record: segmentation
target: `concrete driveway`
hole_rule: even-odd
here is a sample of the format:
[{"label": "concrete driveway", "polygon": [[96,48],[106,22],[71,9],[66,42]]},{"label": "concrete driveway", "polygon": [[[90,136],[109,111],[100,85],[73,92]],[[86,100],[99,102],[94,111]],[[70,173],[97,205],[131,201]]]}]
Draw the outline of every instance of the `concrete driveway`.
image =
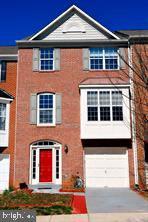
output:
[{"label": "concrete driveway", "polygon": [[92,214],[93,213],[126,213],[131,212],[138,213],[148,213],[148,201],[133,191],[129,189],[123,188],[87,188],[86,191],[86,198],[88,213]]}]

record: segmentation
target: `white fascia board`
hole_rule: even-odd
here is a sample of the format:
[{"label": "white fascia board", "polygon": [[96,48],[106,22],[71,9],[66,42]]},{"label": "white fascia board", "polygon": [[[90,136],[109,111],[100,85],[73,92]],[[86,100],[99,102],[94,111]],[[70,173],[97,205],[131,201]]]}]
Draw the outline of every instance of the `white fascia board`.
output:
[{"label": "white fascia board", "polygon": [[12,99],[0,97],[0,102],[10,102],[14,100]]},{"label": "white fascia board", "polygon": [[72,6],[67,10],[63,13],[50,23],[44,28],[30,38],[29,40],[33,40],[35,38],[47,29],[49,28],[55,23],[61,19],[72,10],[74,9],[84,16],[85,17],[92,22],[97,26],[109,34],[116,39],[120,39],[120,38],[110,31],[95,20],[80,9],[76,6],[74,5]]},{"label": "white fascia board", "polygon": [[12,56],[17,57],[19,55],[17,54],[11,54],[13,55],[9,54],[0,54],[0,57],[14,57]]},{"label": "white fascia board", "polygon": [[129,88],[130,86],[130,84],[123,84],[121,85],[114,84],[110,85],[79,85],[79,88],[114,88],[112,87],[120,88],[124,88],[122,87],[126,88]]}]

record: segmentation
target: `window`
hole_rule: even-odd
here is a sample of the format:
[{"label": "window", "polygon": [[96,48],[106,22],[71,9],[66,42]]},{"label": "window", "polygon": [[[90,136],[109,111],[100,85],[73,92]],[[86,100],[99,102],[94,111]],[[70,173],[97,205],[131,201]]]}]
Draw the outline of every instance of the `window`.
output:
[{"label": "window", "polygon": [[87,97],[88,113],[88,121],[97,121],[98,119],[98,96],[97,91],[91,91],[87,93]]},{"label": "window", "polygon": [[122,92],[120,92],[114,91],[116,92],[112,92],[112,107],[113,121],[122,121],[123,119],[123,114],[122,99]]},{"label": "window", "polygon": [[0,130],[3,130],[3,132],[6,128],[6,104],[0,103]]},{"label": "window", "polygon": [[32,175],[33,179],[36,179],[36,150],[33,150],[33,154],[32,159],[33,157],[32,164],[33,164],[32,169]]},{"label": "window", "polygon": [[118,49],[116,48],[90,48],[90,69],[93,70],[111,70],[118,69],[119,67],[119,62]]},{"label": "window", "polygon": [[111,119],[110,114],[110,92],[108,91],[100,91],[99,93],[100,109],[100,121],[110,121],[110,117]]},{"label": "window", "polygon": [[46,71],[49,70],[54,70],[54,49],[52,48],[41,48],[40,51],[40,70]]},{"label": "window", "polygon": [[88,91],[87,94],[87,109],[88,121],[123,121],[123,102],[122,93],[121,91],[105,90],[99,90],[95,91]]},{"label": "window", "polygon": [[6,81],[6,62],[4,61],[0,61],[0,82],[2,82]]},{"label": "window", "polygon": [[59,163],[60,163],[59,160],[60,162],[59,155],[59,149],[57,149],[56,152],[56,179],[59,179],[59,166],[60,168]]},{"label": "window", "polygon": [[38,97],[38,124],[41,125],[54,125],[55,123],[55,95],[53,94],[47,93],[43,93],[45,94],[39,94]]}]

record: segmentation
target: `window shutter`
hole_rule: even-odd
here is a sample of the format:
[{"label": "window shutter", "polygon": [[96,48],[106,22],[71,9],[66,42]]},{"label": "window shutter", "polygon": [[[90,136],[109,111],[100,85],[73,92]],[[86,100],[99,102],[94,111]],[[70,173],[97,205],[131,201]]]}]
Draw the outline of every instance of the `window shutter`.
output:
[{"label": "window shutter", "polygon": [[124,62],[126,59],[125,52],[125,48],[120,48],[119,51],[120,67],[120,69],[125,69],[126,67],[126,63]]},{"label": "window shutter", "polygon": [[84,48],[83,51],[83,70],[89,70],[89,56],[90,58],[89,48]]},{"label": "window shutter", "polygon": [[2,82],[6,81],[6,62],[5,61],[1,61],[1,77],[0,81]]},{"label": "window shutter", "polygon": [[37,124],[37,94],[31,94],[30,101],[30,124]]},{"label": "window shutter", "polygon": [[55,68],[54,66],[55,70],[60,70],[60,50],[61,49],[57,48],[55,49],[54,50],[54,58],[55,62],[54,60],[55,64]]},{"label": "window shutter", "polygon": [[33,71],[39,71],[39,57],[40,59],[39,53],[39,51],[40,53],[39,48],[33,48]]},{"label": "window shutter", "polygon": [[62,94],[58,93],[56,95],[56,124],[61,124],[62,122]]}]

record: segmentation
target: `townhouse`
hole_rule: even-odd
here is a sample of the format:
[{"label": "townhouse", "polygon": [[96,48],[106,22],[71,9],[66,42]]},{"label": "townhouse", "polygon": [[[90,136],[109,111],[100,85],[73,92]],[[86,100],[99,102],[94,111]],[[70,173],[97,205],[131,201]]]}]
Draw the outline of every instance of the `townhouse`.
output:
[{"label": "townhouse", "polygon": [[17,64],[17,47],[0,47],[0,190],[8,189],[9,185],[9,181],[11,185],[13,184],[14,168],[14,158],[15,136],[15,127],[16,105],[16,86]]},{"label": "townhouse", "polygon": [[[9,74],[12,77],[14,73],[14,92],[10,91],[9,87],[11,83],[8,81],[8,86],[9,100],[14,107],[13,112],[10,116],[16,113],[15,117],[12,117],[12,122],[8,123],[9,127],[13,124],[12,131],[8,134],[12,139],[12,167],[7,174],[11,176],[13,186],[18,187],[20,183],[26,183],[39,188],[43,185],[48,187],[61,186],[66,189],[73,187],[73,177],[80,176],[83,181],[85,187],[133,187],[135,183],[139,185],[138,158],[142,158],[144,166],[144,149],[140,148],[141,152],[137,152],[137,144],[135,131],[132,126],[136,125],[135,115],[131,112],[131,107],[134,107],[134,101],[130,97],[134,93],[133,82],[131,76],[131,70],[129,66],[131,62],[131,47],[129,43],[130,34],[123,31],[113,33],[89,16],[76,6],[72,6],[65,12],[52,22],[41,30],[31,36],[17,42],[18,52],[17,72]],[[145,170],[143,166],[140,173],[142,180],[141,184],[145,184]],[[1,115],[1,127],[3,127],[4,106],[2,102]],[[17,96],[16,93],[16,74],[17,76]],[[9,170],[8,163],[5,164]],[[0,82],[2,90],[4,88]],[[6,149],[10,155],[10,150]],[[5,147],[9,147],[7,143]]]}]

